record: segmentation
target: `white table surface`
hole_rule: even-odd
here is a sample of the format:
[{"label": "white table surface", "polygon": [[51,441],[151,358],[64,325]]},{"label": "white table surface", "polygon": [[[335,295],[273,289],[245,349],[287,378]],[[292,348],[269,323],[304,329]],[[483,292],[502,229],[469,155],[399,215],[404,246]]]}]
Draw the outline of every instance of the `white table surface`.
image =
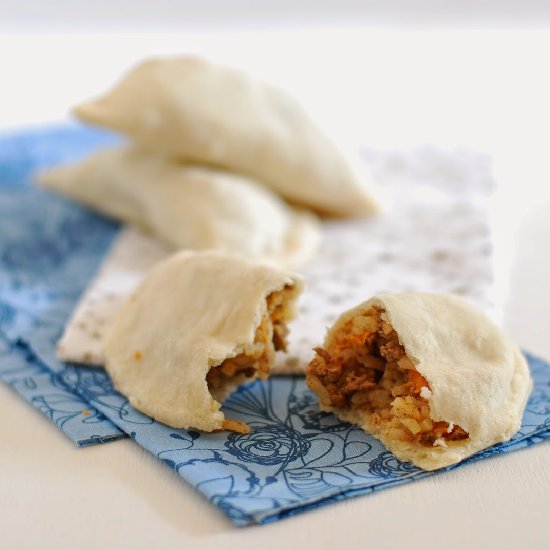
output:
[{"label": "white table surface", "polygon": [[[424,143],[482,149],[492,156],[499,189],[496,214],[499,230],[499,255],[511,261],[502,263],[502,281],[506,284],[505,266],[511,266],[504,316],[505,326],[521,346],[550,359],[550,193],[548,159],[550,118],[548,68],[550,34],[546,31],[413,33],[348,30],[341,31],[126,34],[69,33],[53,35],[4,33],[0,38],[0,129],[63,118],[68,106],[104,88],[130,63],[150,53],[198,52],[248,68],[295,91],[336,131],[373,146],[401,147]],[[129,439],[85,449],[77,449],[45,418],[0,383],[0,548],[14,548],[240,548],[550,548],[547,519],[550,502],[550,442],[473,464],[446,474],[319,509],[272,525],[241,529],[233,527],[223,515],[167,468]]]}]

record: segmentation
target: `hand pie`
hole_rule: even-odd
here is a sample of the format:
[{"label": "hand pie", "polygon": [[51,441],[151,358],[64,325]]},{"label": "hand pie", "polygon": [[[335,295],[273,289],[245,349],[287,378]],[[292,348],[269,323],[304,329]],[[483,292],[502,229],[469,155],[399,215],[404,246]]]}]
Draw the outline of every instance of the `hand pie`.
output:
[{"label": "hand pie", "polygon": [[317,245],[319,233],[317,220],[311,214],[294,210],[269,191],[255,185],[246,178],[211,168],[171,163],[164,157],[133,148],[102,151],[77,164],[55,168],[42,173],[39,178],[41,185],[86,205],[116,219],[131,223],[153,234],[174,248],[215,249],[274,261],[283,265],[296,265],[309,258]]},{"label": "hand pie", "polygon": [[344,216],[369,214],[378,209],[363,180],[359,181],[347,161],[332,142],[315,124],[296,101],[284,92],[254,80],[238,70],[215,65],[199,58],[178,58],[149,60],[134,68],[104,97],[81,104],[74,111],[83,120],[119,131],[146,146],[178,159],[221,167],[250,177],[268,186],[289,201],[324,212]]},{"label": "hand pie", "polygon": [[456,463],[482,449],[507,440],[519,429],[524,408],[532,386],[527,364],[517,347],[483,314],[457,296],[441,294],[404,293],[379,295],[342,314],[328,333],[325,342],[307,368],[307,383],[318,394],[323,409],[334,412],[339,418],[357,424],[380,440],[399,460],[408,461],[425,470],[433,470]]},{"label": "hand pie", "polygon": [[154,267],[117,313],[107,333],[104,347],[106,368],[117,390],[126,396],[136,409],[172,427],[210,431],[224,429],[246,432],[249,427],[236,420],[227,420],[220,409],[222,400],[241,384],[268,376],[277,350],[285,350],[288,321],[294,316],[295,301],[302,288],[300,276],[270,266],[212,252],[182,251]]}]

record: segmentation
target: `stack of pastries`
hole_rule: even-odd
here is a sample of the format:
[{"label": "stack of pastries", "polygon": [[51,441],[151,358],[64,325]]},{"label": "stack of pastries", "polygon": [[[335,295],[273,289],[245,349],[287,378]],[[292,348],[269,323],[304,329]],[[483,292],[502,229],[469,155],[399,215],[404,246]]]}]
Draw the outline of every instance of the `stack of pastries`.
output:
[{"label": "stack of pastries", "polygon": [[99,152],[79,163],[44,172],[40,179],[42,185],[116,219],[136,225],[153,234],[175,249],[215,249],[252,258],[267,259],[283,266],[297,266],[312,255],[318,242],[318,223],[315,213],[344,217],[367,215],[376,211],[377,207],[365,176],[360,180],[350,162],[308,116],[299,103],[283,91],[257,81],[237,69],[219,66],[202,59],[184,57],[146,61],[131,71],[106,96],[77,106],[74,113],[84,121],[116,131],[130,139],[130,145]]}]

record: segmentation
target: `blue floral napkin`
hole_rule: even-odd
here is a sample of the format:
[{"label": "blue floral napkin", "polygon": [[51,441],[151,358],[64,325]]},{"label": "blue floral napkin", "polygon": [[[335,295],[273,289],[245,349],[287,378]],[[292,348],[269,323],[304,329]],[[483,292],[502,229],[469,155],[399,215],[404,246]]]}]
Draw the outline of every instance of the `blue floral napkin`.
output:
[{"label": "blue floral napkin", "polygon": [[[125,433],[114,425],[85,400],[73,391],[69,390],[61,380],[37,358],[36,354],[22,341],[11,342],[0,334],[0,379],[9,385],[34,407],[44,414],[72,440],[81,447],[125,437]],[[7,311],[0,306],[0,317]]]},{"label": "blue floral napkin", "polygon": [[[29,186],[29,176],[36,168],[74,157],[113,140],[109,135],[75,126],[66,126],[0,138],[0,377],[59,426],[74,441],[82,446],[114,439],[127,434],[168,465],[218,507],[237,525],[272,522],[311,508],[411,481],[431,474],[396,460],[376,439],[320,410],[316,398],[306,387],[303,379],[288,377],[259,382],[240,389],[224,405],[224,410],[233,418],[244,421],[254,429],[247,435],[223,432],[210,434],[172,429],[134,410],[123,396],[115,392],[104,370],[63,365],[55,359],[55,344],[76,301],[116,232],[116,225],[63,200]],[[520,431],[512,440],[476,454],[470,461],[525,447],[550,437],[550,365],[528,354],[535,385]]]},{"label": "blue floral napkin", "polygon": [[65,368],[55,358],[55,344],[78,298],[96,269],[117,230],[117,225],[30,185],[32,176],[40,168],[81,157],[95,148],[119,141],[112,135],[74,125],[64,125],[14,133],[0,136],[0,379],[9,384],[27,401],[50,418],[76,445],[83,446],[124,437],[124,433],[79,396],[69,391],[52,373]]},{"label": "blue floral napkin", "polygon": [[[125,398],[113,390],[109,379],[104,370],[73,366],[60,374],[61,379],[145,448],[164,462],[227,514],[231,521],[238,525],[272,522],[312,508],[418,479],[433,474],[397,460],[378,441],[361,430],[319,410],[317,398],[307,387],[303,378],[279,377],[243,387],[225,402],[223,409],[230,417],[247,422],[253,431],[246,435],[225,432],[217,433],[177,430],[155,421],[133,409]],[[520,431],[508,442],[494,446],[471,457],[468,462],[526,447],[550,437],[550,365],[531,355],[527,355],[536,386],[528,405]]]}]

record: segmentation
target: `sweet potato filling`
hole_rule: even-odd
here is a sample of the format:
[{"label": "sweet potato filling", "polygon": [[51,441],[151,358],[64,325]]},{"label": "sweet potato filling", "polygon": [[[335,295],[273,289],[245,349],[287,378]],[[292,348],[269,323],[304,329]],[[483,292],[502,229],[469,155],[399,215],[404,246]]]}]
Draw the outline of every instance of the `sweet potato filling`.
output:
[{"label": "sweet potato filling", "polygon": [[429,384],[416,369],[412,361],[408,358],[395,330],[384,318],[383,309],[373,308],[364,315],[350,320],[338,333],[329,347],[316,349],[317,354],[308,367],[308,378],[310,386],[319,396],[323,403],[338,409],[367,412],[369,426],[374,432],[390,439],[429,446],[445,445],[450,441],[465,439],[469,436],[461,427],[444,421],[431,420],[428,398],[431,394]]},{"label": "sweet potato filling", "polygon": [[[214,399],[221,401],[238,386],[257,377],[263,379],[267,378],[275,359],[275,352],[281,350],[286,351],[286,338],[288,334],[287,322],[291,316],[287,306],[292,290],[289,286],[279,291],[274,292],[267,297],[267,311],[263,316],[256,331],[253,343],[245,346],[242,352],[231,358],[226,359],[219,365],[212,367],[208,372],[206,378],[208,388]],[[223,429],[242,433],[246,433],[251,430],[242,422],[231,420],[226,420],[223,425]]]}]

